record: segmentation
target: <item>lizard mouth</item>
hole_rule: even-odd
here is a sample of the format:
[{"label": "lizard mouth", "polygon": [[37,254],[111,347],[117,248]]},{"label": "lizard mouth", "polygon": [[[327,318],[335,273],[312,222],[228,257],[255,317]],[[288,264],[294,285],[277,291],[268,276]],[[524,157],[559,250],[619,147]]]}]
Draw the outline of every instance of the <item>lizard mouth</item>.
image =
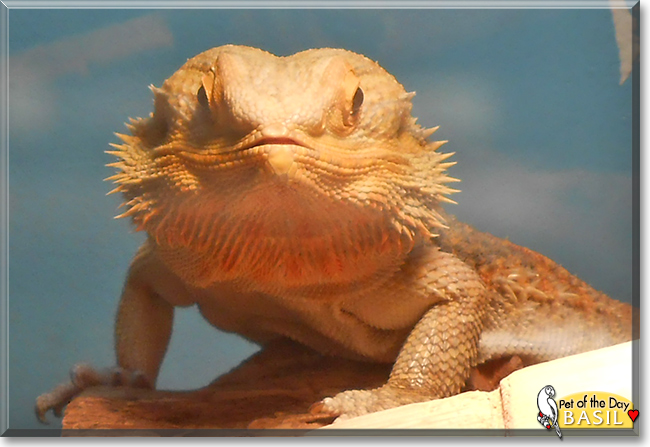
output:
[{"label": "lizard mouth", "polygon": [[[283,179],[294,178],[299,168],[300,163],[299,158],[305,160],[313,157],[314,146],[305,143],[302,139],[296,138],[295,133],[291,131],[290,135],[274,136],[270,135],[266,135],[262,132],[257,132],[240,142],[235,148],[241,152],[256,153],[260,153],[264,154],[265,164],[273,173]],[[285,131],[280,133],[289,133]]]},{"label": "lizard mouth", "polygon": [[265,131],[257,131],[249,135],[233,146],[233,151],[247,153],[264,153],[268,154],[278,151],[285,151],[285,152],[298,150],[302,152],[310,152],[315,150],[316,146],[313,142],[309,142],[301,134],[294,131],[284,131],[280,132],[272,132],[283,134],[285,135],[265,135]]},{"label": "lizard mouth", "polygon": [[309,148],[307,145],[293,138],[283,137],[263,137],[252,144],[241,149],[249,149],[257,147],[265,146],[270,145],[289,145],[298,146],[302,147]]}]

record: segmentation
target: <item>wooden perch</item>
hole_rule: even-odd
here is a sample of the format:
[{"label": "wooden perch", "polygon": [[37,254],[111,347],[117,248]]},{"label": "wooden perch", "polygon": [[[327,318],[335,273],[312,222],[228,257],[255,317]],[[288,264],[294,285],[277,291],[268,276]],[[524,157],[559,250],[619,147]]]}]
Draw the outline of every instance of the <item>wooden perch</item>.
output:
[{"label": "wooden perch", "polygon": [[[331,424],[335,419],[329,414],[310,414],[310,407],[323,398],[347,389],[368,389],[382,385],[388,377],[391,365],[380,365],[322,356],[297,344],[283,342],[270,345],[206,387],[198,390],[181,392],[138,390],[119,388],[96,388],[88,390],[68,405],[63,422],[66,436],[76,434],[67,430],[94,429],[244,429],[248,428],[313,429]],[[514,392],[511,386],[512,378],[523,373],[542,374],[548,378],[548,367],[565,374],[571,370],[561,364],[583,355],[587,360],[577,360],[582,365],[600,351],[589,353],[527,368],[499,383],[502,378],[523,365],[517,357],[500,360],[473,370],[467,390],[497,390],[491,393],[484,392],[466,393],[446,399],[402,407],[335,423],[332,428],[366,427],[399,428],[450,428],[450,417],[473,408],[463,419],[463,427],[488,428],[503,428],[517,415],[504,410],[501,398],[505,388],[510,396],[536,394],[538,390],[522,390],[526,383],[537,383],[529,377],[516,379],[517,386]],[[534,400],[528,399],[525,403],[534,405]],[[435,409],[424,410],[427,405]],[[606,361],[611,364],[611,357]]]}]

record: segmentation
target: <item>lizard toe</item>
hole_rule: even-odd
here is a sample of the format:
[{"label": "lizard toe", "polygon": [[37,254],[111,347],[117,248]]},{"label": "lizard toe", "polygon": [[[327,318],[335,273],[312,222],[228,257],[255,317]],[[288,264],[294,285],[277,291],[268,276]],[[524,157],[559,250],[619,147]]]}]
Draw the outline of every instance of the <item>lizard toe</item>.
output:
[{"label": "lizard toe", "polygon": [[321,401],[321,410],[328,412],[340,414],[340,419],[347,419],[412,403],[428,400],[427,396],[420,393],[413,392],[388,385],[372,390],[351,390],[342,392],[332,397],[326,398]]},{"label": "lizard toe", "polygon": [[87,364],[77,364],[70,370],[70,381],[59,385],[50,391],[39,396],[36,400],[35,413],[40,422],[48,424],[46,415],[51,409],[56,417],[62,417],[64,407],[85,390],[97,386],[104,386],[115,387],[124,386],[132,388],[153,388],[143,373],[118,367],[111,368],[104,370],[98,370]]}]

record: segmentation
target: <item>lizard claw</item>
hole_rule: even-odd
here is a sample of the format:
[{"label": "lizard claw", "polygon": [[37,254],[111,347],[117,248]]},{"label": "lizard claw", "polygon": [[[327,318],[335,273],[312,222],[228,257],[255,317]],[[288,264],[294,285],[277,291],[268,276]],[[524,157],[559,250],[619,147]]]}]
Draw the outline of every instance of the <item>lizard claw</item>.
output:
[{"label": "lizard claw", "polygon": [[314,416],[328,416],[332,417],[340,416],[340,413],[329,408],[322,401],[318,401],[320,402],[316,402],[309,407],[308,412],[309,413]]},{"label": "lizard claw", "polygon": [[339,415],[339,419],[343,420],[412,403],[428,400],[431,398],[424,395],[388,385],[382,387],[370,390],[350,390],[339,393],[332,397],[325,398],[320,402],[311,406],[315,410]]},{"label": "lizard claw", "polygon": [[134,371],[130,371],[123,368],[117,367],[103,371],[99,371],[87,364],[78,364],[71,369],[70,376],[70,381],[59,385],[49,392],[41,395],[36,399],[35,411],[36,415],[40,422],[48,424],[46,415],[51,409],[56,417],[61,417],[65,406],[74,398],[80,394],[85,390],[97,386],[109,386],[113,387],[126,386],[133,388],[153,388],[142,372]]},{"label": "lizard claw", "polygon": [[61,417],[64,406],[71,401],[73,397],[80,393],[82,390],[73,383],[69,382],[58,386],[51,391],[41,395],[36,399],[35,412],[37,417],[41,423],[45,424],[49,424],[45,414],[51,409],[52,409],[56,417]]}]

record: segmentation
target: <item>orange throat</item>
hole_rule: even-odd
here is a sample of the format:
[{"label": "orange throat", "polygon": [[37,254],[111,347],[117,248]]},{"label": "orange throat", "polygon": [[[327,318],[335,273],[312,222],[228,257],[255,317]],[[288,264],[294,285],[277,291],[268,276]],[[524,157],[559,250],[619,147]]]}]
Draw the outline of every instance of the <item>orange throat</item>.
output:
[{"label": "orange throat", "polygon": [[186,282],[198,287],[208,287],[213,284],[226,281],[235,283],[244,290],[272,293],[318,288],[354,287],[354,282],[361,282],[397,269],[414,245],[414,235],[404,228],[399,232],[387,210],[353,204],[309,194],[302,194],[290,188],[267,187],[260,188],[234,200],[206,198],[198,195],[175,204],[169,212],[148,220],[146,228],[156,245],[163,261]]}]

